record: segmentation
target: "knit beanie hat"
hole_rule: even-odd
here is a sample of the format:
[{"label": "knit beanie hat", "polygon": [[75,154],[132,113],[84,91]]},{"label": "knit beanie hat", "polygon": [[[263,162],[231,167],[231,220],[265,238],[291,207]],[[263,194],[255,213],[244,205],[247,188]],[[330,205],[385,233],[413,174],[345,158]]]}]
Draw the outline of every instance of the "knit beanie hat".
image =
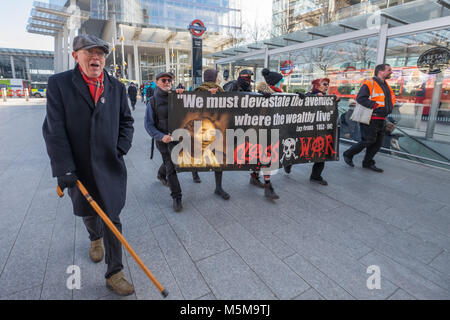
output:
[{"label": "knit beanie hat", "polygon": [[283,78],[282,74],[275,72],[271,72],[269,69],[265,68],[262,70],[262,74],[267,84],[274,86]]},{"label": "knit beanie hat", "polygon": [[218,73],[216,70],[212,69],[208,69],[204,71],[204,81],[207,82],[215,82],[217,77]]}]

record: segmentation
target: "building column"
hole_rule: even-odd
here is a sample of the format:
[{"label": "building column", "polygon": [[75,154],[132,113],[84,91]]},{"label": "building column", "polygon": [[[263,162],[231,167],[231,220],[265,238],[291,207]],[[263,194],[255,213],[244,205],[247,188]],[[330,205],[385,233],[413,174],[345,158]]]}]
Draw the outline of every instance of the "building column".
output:
[{"label": "building column", "polygon": [[[73,41],[75,37],[79,34],[79,26],[78,28],[74,27],[74,28],[70,30],[69,51],[68,56],[69,54],[68,60],[69,58],[69,68],[72,69],[75,67],[75,61],[72,56],[73,46]],[[77,5],[77,0],[70,0],[70,6],[72,6],[76,7]]]},{"label": "building column", "polygon": [[166,68],[166,72],[169,72],[170,70],[170,58],[169,45],[166,41],[165,46],[165,56]]},{"label": "building column", "polygon": [[126,66],[127,74],[127,78],[130,79],[135,79],[133,67],[132,60],[132,55],[133,54],[129,53],[127,55],[127,68]]},{"label": "building column", "polygon": [[54,66],[54,72],[55,74],[59,72],[58,69],[58,52],[57,54],[58,46],[58,34],[56,34],[54,38],[54,58],[53,62]]},{"label": "building column", "polygon": [[12,73],[12,77],[15,78],[16,78],[15,68],[14,63],[14,59],[12,55],[10,57],[10,61]]},{"label": "building column", "polygon": [[73,50],[73,42],[74,38],[76,35],[76,31],[73,29],[71,29],[70,32],[70,36],[68,46],[68,65],[69,69],[73,69],[75,66],[75,61],[71,55],[71,54]]},{"label": "building column", "polygon": [[60,73],[62,70],[62,61],[61,57],[62,43],[61,32],[59,32],[55,35],[54,48],[54,70],[55,74],[58,73]]},{"label": "building column", "polygon": [[27,78],[30,82],[31,80],[30,65],[29,57],[25,57],[26,67]]},{"label": "building column", "polygon": [[63,37],[62,32],[59,32],[57,36],[58,38],[58,72],[62,72],[63,70]]},{"label": "building column", "polygon": [[384,63],[386,50],[387,40],[388,24],[382,24],[380,28],[378,43],[377,48],[377,53],[376,64],[378,65]]},{"label": "building column", "polygon": [[62,67],[62,71],[65,71],[69,69],[69,65],[68,46],[68,29],[67,25],[64,25],[63,34],[63,50],[62,61],[63,59]]},{"label": "building column", "polygon": [[140,64],[138,52],[138,47],[136,42],[135,41],[133,45],[134,57],[134,61],[133,59],[134,65],[134,73],[135,79],[140,85],[142,81],[140,73]]}]

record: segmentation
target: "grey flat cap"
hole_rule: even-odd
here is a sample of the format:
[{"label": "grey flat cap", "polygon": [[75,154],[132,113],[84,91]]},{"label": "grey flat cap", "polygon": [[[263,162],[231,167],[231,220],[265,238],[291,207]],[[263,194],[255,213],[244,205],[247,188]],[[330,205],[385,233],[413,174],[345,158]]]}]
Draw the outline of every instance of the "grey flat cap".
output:
[{"label": "grey flat cap", "polygon": [[97,47],[101,48],[107,55],[109,52],[109,44],[101,39],[93,35],[79,35],[74,38],[73,43],[73,51],[77,51],[81,49],[88,49],[96,47]]},{"label": "grey flat cap", "polygon": [[172,79],[173,81],[174,77],[174,74],[171,72],[159,72],[161,73],[157,74],[156,79],[157,81],[160,78],[166,76],[164,77],[168,77]]}]

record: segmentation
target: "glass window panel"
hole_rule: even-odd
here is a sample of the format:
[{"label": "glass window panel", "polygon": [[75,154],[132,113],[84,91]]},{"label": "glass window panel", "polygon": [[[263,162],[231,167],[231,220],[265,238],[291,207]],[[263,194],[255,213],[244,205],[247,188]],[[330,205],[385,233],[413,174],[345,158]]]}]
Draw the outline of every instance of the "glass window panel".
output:
[{"label": "glass window panel", "polygon": [[399,140],[401,146],[408,152],[442,161],[448,161],[450,157],[450,71],[449,67],[438,74],[429,74],[421,72],[417,66],[417,61],[420,55],[429,49],[441,46],[448,48],[450,44],[450,29],[443,29],[434,31],[418,33],[405,36],[388,39],[385,62],[392,66],[394,73],[392,78],[389,82],[396,92],[397,104],[393,117],[397,124],[398,132],[404,135]]}]

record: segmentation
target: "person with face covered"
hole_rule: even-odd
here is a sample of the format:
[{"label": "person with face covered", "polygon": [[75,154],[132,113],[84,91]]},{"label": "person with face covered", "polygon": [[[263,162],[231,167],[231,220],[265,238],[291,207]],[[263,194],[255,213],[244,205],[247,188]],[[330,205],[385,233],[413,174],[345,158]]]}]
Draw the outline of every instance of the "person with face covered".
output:
[{"label": "person with face covered", "polygon": [[252,77],[254,74],[251,70],[247,69],[242,69],[244,70],[240,71],[238,79],[229,82],[224,85],[224,91],[229,92],[250,92],[252,91],[251,86],[251,82],[253,82]]},{"label": "person with face covered", "polygon": [[78,178],[80,180],[117,229],[122,233],[122,226],[119,215],[126,202],[127,171],[123,157],[131,147],[133,132],[133,120],[128,104],[126,88],[121,82],[110,76],[104,69],[106,57],[109,52],[109,44],[92,35],[80,35],[74,38],[72,55],[76,62],[75,69],[52,75],[48,80],[47,95],[47,111],[42,130],[51,164],[52,176],[57,177],[58,185],[63,191],[66,187],[72,201],[74,214],[83,217],[83,222],[88,232],[91,243],[89,254],[91,261],[98,263],[105,257],[107,268],[105,276],[107,286],[119,295],[131,295],[134,291],[134,287],[126,279],[123,271],[121,243],[94,210],[76,186]]},{"label": "person with face covered", "polygon": [[[282,73],[273,72],[266,68],[262,69],[262,74],[265,80],[264,82],[258,82],[256,86],[257,91],[262,94],[267,98],[274,93],[282,93],[283,83],[284,81]],[[263,187],[264,191],[265,197],[272,200],[279,199],[279,196],[275,192],[270,180],[270,174],[264,175],[264,185],[260,182],[259,177],[259,169],[250,174],[250,183],[259,187]]]},{"label": "person with face covered", "polygon": [[[220,85],[221,80],[219,75],[217,71],[213,69],[207,69],[204,73],[204,82],[194,91],[207,91],[213,94],[224,91]],[[202,131],[199,136],[204,146],[205,142],[208,145],[214,141],[215,129],[214,122],[210,119],[203,119],[202,122]],[[230,195],[222,189],[222,178],[223,172],[216,169],[215,174],[215,182],[216,184],[215,193],[223,198],[223,199],[228,200],[230,197]],[[219,167],[219,165],[215,156],[211,151],[207,150],[207,155],[202,152],[204,160],[209,159],[211,165]],[[193,127],[193,121],[192,123],[192,129]],[[199,174],[195,172],[197,175]]]},{"label": "person with face covered", "polygon": [[[158,179],[166,179],[171,192],[171,196],[173,199],[173,207],[175,212],[179,212],[183,209],[182,202],[182,193],[181,188],[174,165],[171,158],[171,153],[173,148],[176,144],[173,140],[169,133],[168,122],[168,96],[171,89],[174,77],[173,73],[169,72],[161,72],[156,77],[156,88],[153,96],[147,105],[145,117],[145,128],[149,135],[155,139],[157,148],[161,154],[163,163],[158,172]],[[182,89],[177,89],[177,92],[182,91]]]},{"label": "person with face covered", "polygon": [[[322,96],[327,94],[329,86],[330,80],[327,78],[320,78],[312,81],[312,90],[305,95],[308,96]],[[312,168],[312,171],[310,177],[310,182],[315,183],[326,186],[328,183],[321,175],[323,171],[325,166],[325,162],[321,161],[322,162],[315,162]],[[289,174],[291,170],[292,165],[288,165],[284,167],[285,172]],[[337,97],[337,102],[339,99]]]}]

